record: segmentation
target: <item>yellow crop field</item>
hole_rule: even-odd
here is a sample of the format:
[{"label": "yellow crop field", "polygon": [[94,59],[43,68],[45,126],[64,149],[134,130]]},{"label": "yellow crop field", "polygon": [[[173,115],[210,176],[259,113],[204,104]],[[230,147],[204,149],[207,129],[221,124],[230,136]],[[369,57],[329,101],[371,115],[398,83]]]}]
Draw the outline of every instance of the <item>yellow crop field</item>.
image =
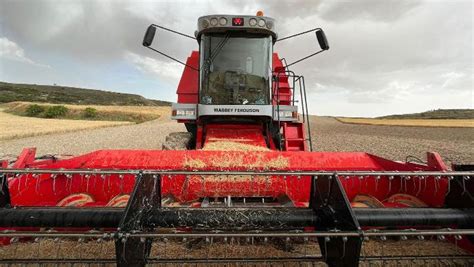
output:
[{"label": "yellow crop field", "polygon": [[[60,104],[69,110],[63,119],[86,119],[91,120],[114,121],[131,121],[140,123],[141,122],[167,117],[170,113],[170,107],[166,106],[124,106],[80,105],[76,105]],[[33,104],[37,104],[44,107],[57,106],[58,104],[23,102],[12,102],[1,105],[5,108],[5,112],[17,115],[23,115],[28,107]],[[86,108],[94,108],[97,112],[97,117],[92,119],[90,118],[85,118],[81,115]]]},{"label": "yellow crop field", "polygon": [[355,124],[375,125],[398,126],[409,126],[432,127],[461,127],[474,128],[474,119],[383,119],[361,118],[346,118],[338,117],[337,120],[344,123]]},{"label": "yellow crop field", "polygon": [[60,133],[80,130],[97,128],[114,126],[131,124],[133,122],[109,121],[94,121],[78,120],[56,119],[47,119],[18,116],[6,113],[0,109],[0,140],[4,140],[39,135],[55,133]]}]

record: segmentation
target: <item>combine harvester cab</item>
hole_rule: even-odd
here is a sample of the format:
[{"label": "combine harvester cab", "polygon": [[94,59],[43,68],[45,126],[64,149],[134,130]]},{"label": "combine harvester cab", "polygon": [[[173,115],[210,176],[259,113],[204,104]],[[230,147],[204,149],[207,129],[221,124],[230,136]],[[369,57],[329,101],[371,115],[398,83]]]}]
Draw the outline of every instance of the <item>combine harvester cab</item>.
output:
[{"label": "combine harvester cab", "polygon": [[[36,157],[35,148],[25,149],[15,162],[3,162],[0,171],[0,264],[74,264],[116,264],[120,266],[142,266],[149,264],[239,265],[243,264],[268,265],[324,262],[331,266],[357,266],[361,264],[455,265],[468,266],[474,264],[474,198],[473,171],[470,165],[454,165],[450,171],[437,153],[427,153],[427,164],[392,161],[362,152],[311,152],[312,147],[304,78],[293,73],[288,67],[330,48],[323,31],[319,28],[278,39],[273,19],[258,14],[254,16],[213,15],[199,18],[196,36],[180,35],[199,41],[200,51],[193,51],[186,64],[178,89],[178,103],[173,105],[173,118],[186,125],[188,132],[171,134],[164,145],[165,150],[103,150],[65,159]],[[273,43],[308,33],[316,33],[321,50],[289,64],[273,52]],[[150,25],[142,44],[150,48],[156,29],[171,31],[159,25]]]}]

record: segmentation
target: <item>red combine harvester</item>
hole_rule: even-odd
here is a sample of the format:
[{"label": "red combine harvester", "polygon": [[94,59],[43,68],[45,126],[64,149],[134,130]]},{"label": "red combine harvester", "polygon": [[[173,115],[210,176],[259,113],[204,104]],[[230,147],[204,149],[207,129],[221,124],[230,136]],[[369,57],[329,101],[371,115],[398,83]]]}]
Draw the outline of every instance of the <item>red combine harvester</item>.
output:
[{"label": "red combine harvester", "polygon": [[[398,162],[361,152],[311,152],[312,146],[304,76],[295,75],[288,67],[330,48],[323,31],[319,28],[278,39],[275,20],[258,14],[254,16],[212,15],[199,18],[195,36],[186,35],[158,25],[151,25],[145,34],[143,45],[185,66],[177,91],[178,103],[172,105],[172,118],[186,125],[187,132],[169,134],[162,150],[102,150],[65,159],[50,157],[36,157],[34,148],[25,149],[15,162],[3,162],[1,170],[0,215],[0,263],[115,264],[119,266],[142,266],[149,263],[239,264],[243,262],[259,264],[325,261],[330,266],[358,266],[360,262],[385,263],[389,261],[428,264],[468,265],[473,263],[474,189],[472,165],[454,165],[451,171],[437,153],[427,153],[427,163]],[[198,42],[200,51],[193,51],[185,63],[151,47],[157,29],[175,33]],[[315,34],[321,50],[289,64],[273,51],[274,44],[304,34]],[[426,247],[435,247],[435,251],[422,252]],[[40,252],[43,244],[50,253]],[[409,249],[397,254],[399,247]]]}]

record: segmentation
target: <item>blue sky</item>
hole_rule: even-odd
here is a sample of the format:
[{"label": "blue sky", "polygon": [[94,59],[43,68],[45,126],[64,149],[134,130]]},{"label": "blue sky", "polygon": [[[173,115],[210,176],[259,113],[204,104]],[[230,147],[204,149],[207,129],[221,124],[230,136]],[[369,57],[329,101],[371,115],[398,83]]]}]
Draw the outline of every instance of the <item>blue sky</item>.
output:
[{"label": "blue sky", "polygon": [[[175,92],[183,67],[142,47],[141,39],[146,28],[152,22],[189,34],[194,33],[198,16],[210,14],[255,14],[257,10],[263,10],[266,15],[276,18],[279,35],[283,36],[315,27],[324,27],[331,46],[331,50],[293,67],[296,72],[305,75],[311,113],[320,115],[375,116],[398,113],[418,112],[439,108],[473,108],[473,2],[468,0],[415,0],[301,1],[297,6],[290,1],[134,1],[118,0],[114,1],[5,0],[0,3],[0,81],[45,84],[56,84],[139,94],[149,98],[176,101]],[[184,61],[197,44],[184,38],[159,32],[154,46]],[[313,52],[316,48],[314,37],[301,37],[278,45],[274,49],[290,61]]]}]

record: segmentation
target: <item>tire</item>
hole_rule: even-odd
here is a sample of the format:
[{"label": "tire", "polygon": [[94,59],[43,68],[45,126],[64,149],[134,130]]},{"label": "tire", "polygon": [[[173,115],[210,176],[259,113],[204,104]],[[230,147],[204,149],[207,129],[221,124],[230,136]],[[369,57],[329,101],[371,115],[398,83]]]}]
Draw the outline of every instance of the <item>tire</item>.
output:
[{"label": "tire", "polygon": [[162,150],[187,150],[190,146],[190,145],[192,138],[192,133],[186,132],[174,132],[170,134],[166,137],[165,141],[162,146]]}]

